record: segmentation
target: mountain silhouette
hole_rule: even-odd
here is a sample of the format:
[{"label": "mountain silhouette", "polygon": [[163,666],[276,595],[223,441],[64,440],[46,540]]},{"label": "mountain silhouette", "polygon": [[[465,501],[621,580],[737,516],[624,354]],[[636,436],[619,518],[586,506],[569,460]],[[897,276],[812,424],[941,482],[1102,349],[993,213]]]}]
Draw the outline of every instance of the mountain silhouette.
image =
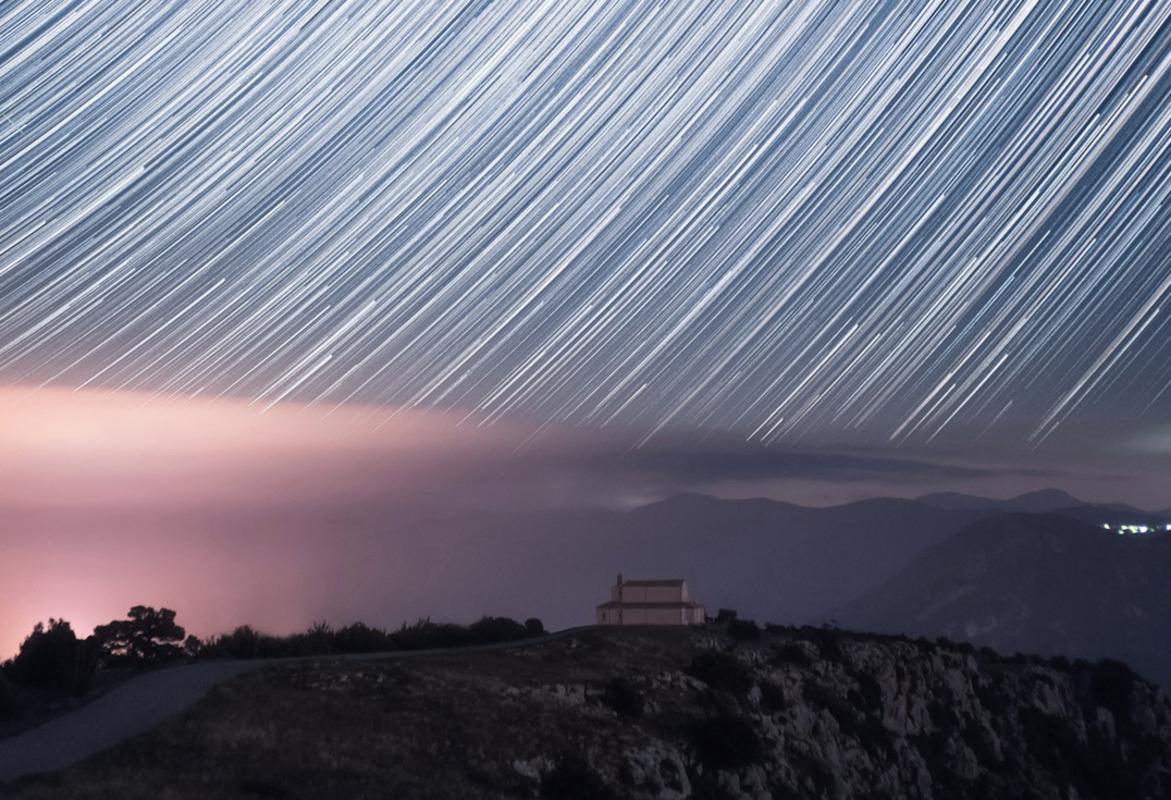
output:
[{"label": "mountain silhouette", "polygon": [[1171,535],[1120,536],[1062,515],[1010,514],[980,521],[920,554],[882,586],[839,609],[833,615],[841,626],[857,629],[960,639],[1008,652],[1018,651],[1095,658],[1110,657],[1125,660],[1146,676],[1171,687],[1171,583],[1165,579],[1171,569]]},{"label": "mountain silhouette", "polygon": [[392,586],[395,597],[405,600],[434,594],[434,585],[461,585],[461,593],[442,597],[443,607],[429,612],[461,618],[489,611],[517,616],[537,607],[551,626],[576,625],[593,618],[593,606],[604,599],[615,575],[686,578],[698,600],[712,607],[731,606],[745,615],[777,622],[808,623],[889,579],[924,549],[947,538],[990,512],[940,509],[903,499],[878,499],[829,508],[812,508],[762,499],[733,501],[687,493],[625,512],[594,509],[521,513],[467,514],[425,521],[364,545],[364,565],[389,560],[397,563],[429,565],[425,572],[405,571]]},{"label": "mountain silhouette", "polygon": [[998,499],[948,492],[929,494],[918,498],[918,502],[935,507],[951,509],[975,509],[1011,512],[1045,513],[1086,505],[1084,502],[1061,490],[1055,489],[1047,489],[1028,493],[1009,499]]}]

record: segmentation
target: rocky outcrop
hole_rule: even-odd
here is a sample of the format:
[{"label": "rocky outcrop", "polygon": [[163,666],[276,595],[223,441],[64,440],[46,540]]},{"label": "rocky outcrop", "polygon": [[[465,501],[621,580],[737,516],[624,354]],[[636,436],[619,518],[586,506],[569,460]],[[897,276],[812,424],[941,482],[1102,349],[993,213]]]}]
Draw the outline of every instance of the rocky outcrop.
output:
[{"label": "rocky outcrop", "polygon": [[[827,629],[775,630],[758,641],[737,644],[710,633],[694,637],[694,656],[683,668],[622,678],[644,699],[642,715],[624,718],[629,746],[586,748],[571,766],[545,755],[516,768],[530,778],[533,796],[548,795],[561,770],[570,770],[616,797],[663,798],[936,798],[1032,797],[1059,800],[1171,796],[1171,701],[1116,661],[1093,664],[1003,657],[963,645],[849,634]],[[562,704],[574,697],[581,714],[621,715],[607,706],[607,690],[586,683],[578,691],[552,686],[545,702]]]}]

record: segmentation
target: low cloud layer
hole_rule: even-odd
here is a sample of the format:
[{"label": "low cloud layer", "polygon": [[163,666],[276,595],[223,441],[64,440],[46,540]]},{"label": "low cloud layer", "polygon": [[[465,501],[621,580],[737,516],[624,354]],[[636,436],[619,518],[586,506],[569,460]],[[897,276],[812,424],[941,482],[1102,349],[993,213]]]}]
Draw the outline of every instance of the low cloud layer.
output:
[{"label": "low cloud layer", "polygon": [[[0,519],[4,548],[0,576],[6,599],[0,614],[0,656],[10,652],[36,620],[63,615],[84,631],[138,603],[177,606],[196,631],[207,634],[248,620],[279,630],[299,626],[327,609],[358,619],[368,604],[402,611],[395,590],[424,579],[427,566],[386,554],[418,552],[418,542],[396,549],[442,518],[460,516],[460,536],[475,536],[489,513],[530,510],[538,528],[543,509],[597,507],[624,509],[688,490],[734,497],[767,496],[808,505],[828,505],[881,495],[909,497],[946,488],[1003,497],[1055,484],[1088,499],[1125,499],[1114,491],[1138,484],[1036,464],[1008,467],[898,453],[770,450],[714,438],[663,437],[640,449],[623,433],[533,427],[514,421],[485,426],[463,415],[434,411],[278,406],[265,413],[243,401],[165,398],[130,393],[0,388]],[[367,595],[347,595],[355,563],[373,573]]]},{"label": "low cloud layer", "polygon": [[119,511],[352,507],[366,505],[472,509],[561,505],[622,505],[679,491],[705,491],[771,484],[782,493],[787,483],[888,484],[901,490],[947,482],[996,481],[1010,474],[1046,477],[1043,471],[1011,470],[866,454],[766,449],[727,441],[668,439],[637,449],[622,435],[544,428],[539,432],[515,422],[482,426],[462,415],[441,412],[281,406],[264,413],[244,402],[164,398],[130,393],[11,389],[0,392],[0,447],[7,456],[0,465],[0,508],[29,510],[72,509]]}]

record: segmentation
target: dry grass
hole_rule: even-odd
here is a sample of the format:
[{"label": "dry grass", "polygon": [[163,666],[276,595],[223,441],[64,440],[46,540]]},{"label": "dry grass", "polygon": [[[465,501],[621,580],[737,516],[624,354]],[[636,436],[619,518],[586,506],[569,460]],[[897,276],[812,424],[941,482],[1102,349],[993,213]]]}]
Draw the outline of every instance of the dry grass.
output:
[{"label": "dry grass", "polygon": [[[221,685],[189,712],[150,733],[58,775],[24,780],[2,796],[42,800],[133,798],[353,798],[424,797],[445,798],[534,796],[536,785],[513,766],[516,761],[606,747],[618,749],[637,738],[637,732],[595,698],[614,675],[680,669],[691,657],[690,637],[685,631],[619,632],[586,635],[530,647],[465,655],[451,654],[403,661],[361,662],[326,661],[268,669]],[[566,713],[578,690],[560,688],[585,684],[590,690],[587,713]]]}]

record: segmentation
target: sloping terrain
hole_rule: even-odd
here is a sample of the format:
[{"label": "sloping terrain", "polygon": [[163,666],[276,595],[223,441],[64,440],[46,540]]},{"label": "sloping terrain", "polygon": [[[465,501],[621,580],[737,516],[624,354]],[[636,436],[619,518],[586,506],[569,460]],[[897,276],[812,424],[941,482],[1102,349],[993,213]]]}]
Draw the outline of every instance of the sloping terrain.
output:
[{"label": "sloping terrain", "polygon": [[1119,536],[1059,515],[1010,515],[982,521],[921,554],[885,585],[836,611],[834,617],[844,626],[858,629],[962,639],[1008,652],[1020,651],[1094,658],[1111,657],[1125,660],[1147,677],[1171,687],[1171,573],[1171,535]]},{"label": "sloping terrain", "polygon": [[275,667],[225,683],[183,717],[78,767],[11,786],[4,796],[24,800],[95,798],[473,798],[477,797],[702,798],[977,798],[1162,798],[1171,790],[1171,701],[1118,664],[1079,665],[1012,659],[956,646],[814,629],[779,629],[737,645],[720,629],[591,630],[535,646],[484,653],[438,655],[407,662],[319,662]]}]

